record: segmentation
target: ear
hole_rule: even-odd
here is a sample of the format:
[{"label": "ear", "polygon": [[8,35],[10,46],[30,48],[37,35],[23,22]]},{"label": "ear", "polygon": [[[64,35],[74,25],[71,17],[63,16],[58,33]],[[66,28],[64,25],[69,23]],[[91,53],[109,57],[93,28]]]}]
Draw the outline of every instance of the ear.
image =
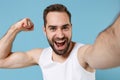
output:
[{"label": "ear", "polygon": [[46,36],[46,28],[47,27],[43,26],[43,31]]}]

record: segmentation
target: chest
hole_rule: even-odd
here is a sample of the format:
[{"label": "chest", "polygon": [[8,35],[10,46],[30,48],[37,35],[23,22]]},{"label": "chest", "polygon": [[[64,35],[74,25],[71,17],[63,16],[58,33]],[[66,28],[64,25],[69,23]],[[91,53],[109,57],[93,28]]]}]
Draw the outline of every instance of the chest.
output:
[{"label": "chest", "polygon": [[75,61],[74,63],[72,59],[67,62],[62,64],[54,62],[46,65],[44,65],[42,70],[43,72],[44,78],[48,78],[45,80],[80,80],[80,79],[82,76],[81,72],[82,73],[80,70],[80,66],[79,68],[80,65],[77,65]]}]

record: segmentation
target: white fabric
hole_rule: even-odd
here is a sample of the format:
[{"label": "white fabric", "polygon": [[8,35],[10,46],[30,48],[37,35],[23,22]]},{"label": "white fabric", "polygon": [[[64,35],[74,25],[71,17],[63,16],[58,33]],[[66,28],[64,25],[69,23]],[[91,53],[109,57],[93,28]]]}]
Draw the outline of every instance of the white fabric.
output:
[{"label": "white fabric", "polygon": [[44,49],[41,55],[39,60],[39,64],[42,70],[43,74],[43,79],[46,80],[95,80],[95,72],[92,73],[85,70],[79,63],[77,57],[77,52],[79,47],[83,46],[83,44],[80,44],[76,43],[76,44],[67,60],[63,63],[60,63],[52,61],[52,51],[51,47]]}]

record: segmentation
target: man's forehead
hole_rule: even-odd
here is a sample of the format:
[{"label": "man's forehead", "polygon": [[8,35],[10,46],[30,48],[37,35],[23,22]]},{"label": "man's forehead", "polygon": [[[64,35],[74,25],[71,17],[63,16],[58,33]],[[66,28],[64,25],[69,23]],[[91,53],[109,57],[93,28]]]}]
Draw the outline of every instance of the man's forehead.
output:
[{"label": "man's forehead", "polygon": [[68,15],[64,12],[52,12],[48,13],[48,14],[46,18],[46,26],[62,26],[68,24],[70,24],[70,21]]},{"label": "man's forehead", "polygon": [[63,22],[65,20],[69,20],[69,15],[68,17],[67,13],[63,12],[51,12],[47,14],[46,18],[47,22],[50,21],[54,21],[61,20],[62,18]]}]

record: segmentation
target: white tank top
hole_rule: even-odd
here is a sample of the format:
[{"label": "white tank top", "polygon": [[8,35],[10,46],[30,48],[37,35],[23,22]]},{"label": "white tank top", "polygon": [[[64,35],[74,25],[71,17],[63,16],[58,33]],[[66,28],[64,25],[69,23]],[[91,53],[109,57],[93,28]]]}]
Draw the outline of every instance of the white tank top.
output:
[{"label": "white tank top", "polygon": [[71,52],[71,53],[68,58],[64,63],[60,63],[52,61],[52,49],[51,47],[47,48],[44,49],[41,55],[39,60],[39,64],[42,70],[43,76],[43,80],[95,80],[95,72],[89,72],[84,69],[79,63],[77,57],[77,53],[79,47],[80,49],[80,47],[84,45],[82,44],[80,44],[76,43],[75,46]]}]

